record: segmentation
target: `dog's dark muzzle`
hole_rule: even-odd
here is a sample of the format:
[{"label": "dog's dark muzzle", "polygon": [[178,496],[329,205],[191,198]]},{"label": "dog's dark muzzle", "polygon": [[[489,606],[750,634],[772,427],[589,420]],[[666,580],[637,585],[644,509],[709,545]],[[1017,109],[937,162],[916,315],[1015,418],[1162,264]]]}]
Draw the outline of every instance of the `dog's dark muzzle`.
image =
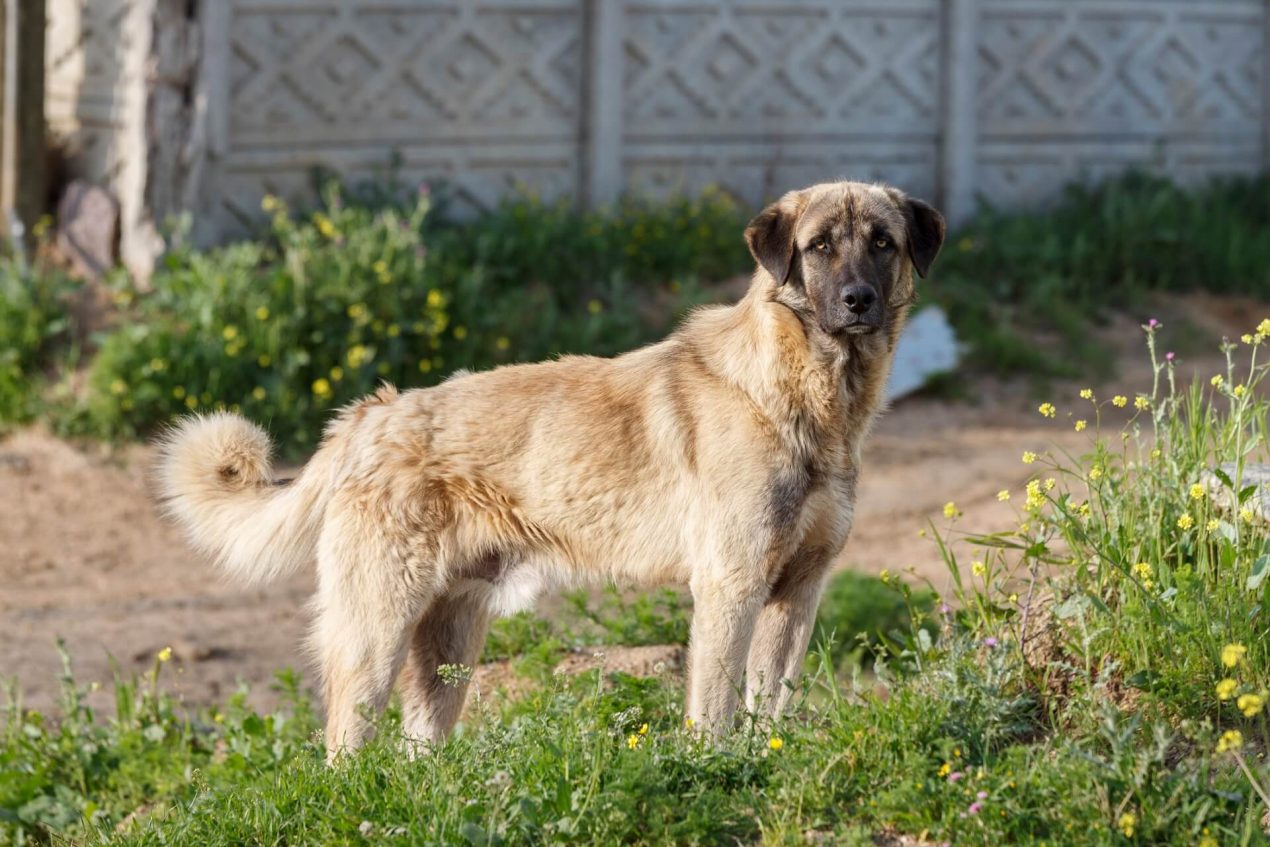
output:
[{"label": "dog's dark muzzle", "polygon": [[844,307],[842,331],[850,333],[868,333],[882,327],[883,309],[880,297],[876,289],[867,283],[853,283],[843,287],[841,293],[841,302]]}]

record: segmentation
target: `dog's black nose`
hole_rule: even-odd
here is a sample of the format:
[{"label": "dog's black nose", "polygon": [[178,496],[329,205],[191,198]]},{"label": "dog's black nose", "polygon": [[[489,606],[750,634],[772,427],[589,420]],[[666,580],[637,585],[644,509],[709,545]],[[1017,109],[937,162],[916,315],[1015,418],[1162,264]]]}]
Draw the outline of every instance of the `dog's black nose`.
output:
[{"label": "dog's black nose", "polygon": [[844,304],[853,312],[857,314],[864,314],[875,304],[877,297],[876,293],[872,287],[866,284],[854,284],[844,288],[842,294]]}]

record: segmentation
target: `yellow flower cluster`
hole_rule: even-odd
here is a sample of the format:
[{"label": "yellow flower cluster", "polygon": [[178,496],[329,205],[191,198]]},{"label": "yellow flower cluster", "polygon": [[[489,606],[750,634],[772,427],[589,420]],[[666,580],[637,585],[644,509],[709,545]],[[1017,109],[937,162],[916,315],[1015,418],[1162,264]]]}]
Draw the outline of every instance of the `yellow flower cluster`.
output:
[{"label": "yellow flower cluster", "polygon": [[1194,524],[1194,518],[1189,514],[1184,512],[1177,520],[1177,527],[1184,531],[1190,530]]},{"label": "yellow flower cluster", "polygon": [[1241,732],[1237,730],[1228,730],[1221,735],[1217,744],[1216,749],[1217,753],[1224,753],[1230,751],[1236,751],[1243,746],[1243,737]]},{"label": "yellow flower cluster", "polygon": [[1128,401],[1127,397],[1123,395],[1115,395],[1112,399],[1112,404],[1119,408],[1123,408],[1127,405]]},{"label": "yellow flower cluster", "polygon": [[1224,646],[1221,652],[1221,662],[1223,666],[1230,668],[1235,667],[1242,663],[1247,652],[1247,648],[1243,645],[1238,643],[1231,643]]},{"label": "yellow flower cluster", "polygon": [[1027,483],[1026,490],[1026,508],[1030,510],[1038,510],[1044,505],[1046,501],[1041,489],[1041,484],[1039,480],[1032,480]]},{"label": "yellow flower cluster", "polygon": [[1241,336],[1241,341],[1246,344],[1260,344],[1268,337],[1270,337],[1270,317],[1259,322],[1255,334],[1245,334]]},{"label": "yellow flower cluster", "polygon": [[1132,838],[1134,834],[1137,822],[1137,818],[1135,814],[1131,812],[1125,812],[1120,817],[1118,821],[1118,825],[1121,831],[1126,838]]},{"label": "yellow flower cluster", "polygon": [[1132,571],[1144,588],[1149,591],[1153,588],[1153,570],[1150,564],[1146,562],[1139,562],[1133,566]]},{"label": "yellow flower cluster", "polygon": [[943,506],[943,513],[944,517],[951,520],[958,516],[959,512],[954,502],[950,501]]},{"label": "yellow flower cluster", "polygon": [[1056,409],[1054,405],[1048,402],[1046,402],[1041,404],[1038,408],[1039,413],[1043,416],[1051,419],[1055,417],[1056,413]]}]

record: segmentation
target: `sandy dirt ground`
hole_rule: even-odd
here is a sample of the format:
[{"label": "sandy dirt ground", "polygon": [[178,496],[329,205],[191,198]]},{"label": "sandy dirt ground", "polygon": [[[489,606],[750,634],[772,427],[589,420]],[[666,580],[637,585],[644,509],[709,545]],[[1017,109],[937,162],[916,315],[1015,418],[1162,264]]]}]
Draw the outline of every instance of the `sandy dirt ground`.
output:
[{"label": "sandy dirt ground", "polygon": [[[222,700],[244,682],[252,686],[252,702],[267,708],[274,699],[267,688],[275,670],[290,665],[308,670],[303,646],[312,576],[307,574],[261,589],[244,590],[224,582],[156,512],[146,481],[151,452],[144,445],[119,448],[70,444],[30,428],[0,441],[0,677],[17,678],[24,704],[43,709],[55,703],[60,662],[54,643],[64,639],[80,682],[110,681],[113,662],[124,675],[146,671],[161,648],[171,645],[174,655],[169,683],[191,705]],[[909,570],[943,587],[948,579],[933,544],[917,532],[951,500],[966,514],[959,525],[970,532],[1009,528],[1015,518],[1014,504],[998,502],[996,492],[1006,487],[1018,494],[1032,470],[1019,461],[1023,451],[1065,450],[1078,454],[1090,444],[1089,433],[1074,433],[1072,418],[1086,416],[1088,404],[1078,399],[1079,384],[1056,385],[1043,396],[1027,384],[977,380],[964,400],[953,402],[920,396],[901,400],[879,423],[867,447],[854,532],[838,564],[868,572]],[[1172,306],[1211,339],[1247,331],[1266,310],[1241,302],[1194,300]],[[1150,389],[1150,372],[1134,321],[1123,320],[1105,329],[1109,338],[1122,339],[1117,378],[1097,388],[1101,396]],[[1214,374],[1222,361],[1214,354],[1182,359],[1180,373]],[[1056,420],[1044,420],[1035,409],[1043,398],[1060,407]],[[109,702],[105,686],[93,699],[102,707]]]}]

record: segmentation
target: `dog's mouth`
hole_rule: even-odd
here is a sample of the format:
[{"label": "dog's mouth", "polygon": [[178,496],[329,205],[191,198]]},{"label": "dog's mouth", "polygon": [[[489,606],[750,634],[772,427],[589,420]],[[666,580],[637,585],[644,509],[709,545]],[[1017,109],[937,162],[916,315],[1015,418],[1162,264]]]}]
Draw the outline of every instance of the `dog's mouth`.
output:
[{"label": "dog's mouth", "polygon": [[875,324],[865,324],[857,323],[844,328],[841,332],[845,335],[870,335],[878,331],[881,328]]}]

